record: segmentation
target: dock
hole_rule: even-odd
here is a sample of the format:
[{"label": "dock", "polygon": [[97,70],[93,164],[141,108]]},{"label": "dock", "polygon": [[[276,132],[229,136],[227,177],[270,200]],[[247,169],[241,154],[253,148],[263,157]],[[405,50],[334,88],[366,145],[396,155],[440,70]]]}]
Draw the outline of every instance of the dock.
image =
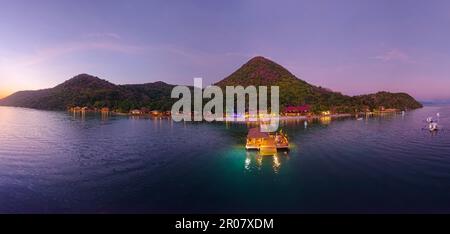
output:
[{"label": "dock", "polygon": [[284,149],[289,149],[289,142],[286,135],[282,132],[271,134],[265,132],[261,132],[259,128],[253,128],[249,130],[247,137],[246,148],[248,150],[259,150],[261,155],[271,155],[276,154],[277,150]]}]

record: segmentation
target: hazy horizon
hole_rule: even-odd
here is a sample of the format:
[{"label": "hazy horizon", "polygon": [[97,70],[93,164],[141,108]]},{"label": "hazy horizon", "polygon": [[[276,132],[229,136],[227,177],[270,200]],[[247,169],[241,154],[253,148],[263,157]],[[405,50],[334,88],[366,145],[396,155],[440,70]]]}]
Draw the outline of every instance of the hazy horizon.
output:
[{"label": "hazy horizon", "polygon": [[447,29],[450,23],[449,2],[445,1],[342,1],[233,1],[219,2],[197,1],[76,1],[17,1],[1,0],[0,12],[4,20],[0,21],[0,98],[17,91],[49,88],[61,83],[80,73],[87,73],[117,84],[142,83],[161,81],[173,84],[192,84],[193,77],[202,77],[207,85],[216,82],[229,75],[254,56],[264,56],[283,66],[299,78],[315,85],[325,87],[349,95],[355,95],[380,91],[405,92],[420,100],[450,99],[450,68],[448,64],[450,60],[450,33]]}]

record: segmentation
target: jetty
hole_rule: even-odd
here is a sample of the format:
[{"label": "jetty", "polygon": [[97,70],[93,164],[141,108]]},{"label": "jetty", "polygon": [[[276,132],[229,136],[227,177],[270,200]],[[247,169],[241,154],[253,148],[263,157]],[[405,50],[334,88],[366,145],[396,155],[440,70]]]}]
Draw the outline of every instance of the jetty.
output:
[{"label": "jetty", "polygon": [[284,149],[285,150],[289,149],[289,142],[287,136],[282,131],[274,133],[261,132],[259,128],[251,128],[248,133],[246,143],[246,150],[259,150],[261,155],[272,155],[276,154],[278,150]]}]

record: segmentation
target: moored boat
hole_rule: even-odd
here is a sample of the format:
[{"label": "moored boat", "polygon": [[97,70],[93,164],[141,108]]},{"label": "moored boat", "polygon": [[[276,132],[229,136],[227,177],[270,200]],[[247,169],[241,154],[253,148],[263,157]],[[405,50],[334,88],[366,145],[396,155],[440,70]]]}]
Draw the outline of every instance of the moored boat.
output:
[{"label": "moored boat", "polygon": [[430,122],[428,127],[430,131],[438,131],[439,129],[437,123],[436,123],[432,121]]}]

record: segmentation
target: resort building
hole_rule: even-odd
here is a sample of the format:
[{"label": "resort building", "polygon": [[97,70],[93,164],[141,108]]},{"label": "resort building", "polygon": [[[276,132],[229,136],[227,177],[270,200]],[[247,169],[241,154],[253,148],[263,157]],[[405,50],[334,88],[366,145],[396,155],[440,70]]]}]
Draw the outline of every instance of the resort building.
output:
[{"label": "resort building", "polygon": [[370,112],[371,112],[371,108],[370,107],[366,105],[367,106],[363,106],[362,109],[362,111],[367,113]]},{"label": "resort building", "polygon": [[130,113],[133,115],[141,115],[142,114],[141,110],[137,109],[133,109],[135,110],[131,110]]},{"label": "resort building", "polygon": [[94,111],[91,108],[87,107],[83,107],[75,106],[77,107],[73,107],[69,108],[69,111],[74,112],[80,112],[85,113],[83,112]]},{"label": "resort building", "polygon": [[74,112],[81,112],[82,108],[78,106],[74,107],[69,108],[69,111]]},{"label": "resort building", "polygon": [[150,110],[150,114],[153,116],[159,116],[162,114],[160,112],[156,110],[152,110],[151,112]]},{"label": "resort building", "polygon": [[322,111],[322,113],[320,113],[324,116],[328,116],[332,114],[331,113],[330,111]]},{"label": "resort building", "polygon": [[311,108],[311,106],[309,105],[302,105],[300,106],[288,106],[284,108],[284,113],[285,115],[296,116],[306,114],[310,112]]},{"label": "resort building", "polygon": [[86,106],[81,108],[81,112],[86,112],[95,111],[93,109]]},{"label": "resort building", "polygon": [[141,113],[142,114],[146,114],[150,113],[150,109],[145,107],[143,107],[140,109]]},{"label": "resort building", "polygon": [[253,128],[249,130],[247,137],[246,148],[249,149],[259,149],[264,140],[269,138],[269,134],[265,132],[260,132],[260,129],[258,128]]},{"label": "resort building", "polygon": [[276,154],[278,149],[289,149],[289,142],[286,134],[281,131],[276,133],[272,133],[270,134],[266,132],[261,132],[259,128],[251,128],[248,133],[246,143],[246,150],[259,150],[261,155],[272,155]]}]

